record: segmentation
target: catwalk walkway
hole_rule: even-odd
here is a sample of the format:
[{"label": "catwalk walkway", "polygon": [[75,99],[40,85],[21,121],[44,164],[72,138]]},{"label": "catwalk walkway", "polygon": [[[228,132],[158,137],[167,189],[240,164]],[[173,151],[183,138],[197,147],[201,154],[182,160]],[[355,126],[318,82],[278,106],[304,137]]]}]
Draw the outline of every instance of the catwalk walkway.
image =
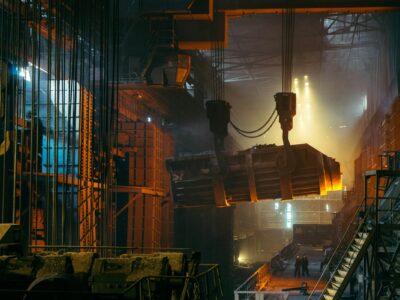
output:
[{"label": "catwalk walkway", "polygon": [[[268,291],[282,291],[282,289],[299,287],[305,283],[308,285],[308,291],[312,290],[317,282],[321,274],[320,269],[320,264],[323,259],[323,252],[321,248],[317,248],[309,246],[300,246],[296,254],[292,257],[287,266],[283,272],[272,275],[270,280],[263,290]],[[309,263],[309,277],[302,276],[297,278],[294,276],[295,264],[296,255],[303,256],[303,255],[307,256]],[[326,282],[320,282],[318,285],[317,290],[324,288]]]}]

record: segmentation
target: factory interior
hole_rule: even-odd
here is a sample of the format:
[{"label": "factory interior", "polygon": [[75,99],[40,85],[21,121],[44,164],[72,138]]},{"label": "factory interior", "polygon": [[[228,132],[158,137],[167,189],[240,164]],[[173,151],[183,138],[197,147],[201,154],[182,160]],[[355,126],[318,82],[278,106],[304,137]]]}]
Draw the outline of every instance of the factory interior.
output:
[{"label": "factory interior", "polygon": [[275,300],[400,299],[400,0],[0,0],[0,299],[34,299],[243,300]]}]

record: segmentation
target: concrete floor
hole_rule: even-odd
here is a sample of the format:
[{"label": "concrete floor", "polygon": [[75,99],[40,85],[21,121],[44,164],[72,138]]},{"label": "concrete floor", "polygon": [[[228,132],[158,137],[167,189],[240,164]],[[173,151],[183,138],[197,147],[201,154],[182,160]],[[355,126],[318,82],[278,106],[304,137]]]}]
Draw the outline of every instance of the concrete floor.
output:
[{"label": "concrete floor", "polygon": [[[265,289],[267,291],[280,291],[285,288],[290,288],[299,287],[305,282],[308,286],[308,291],[311,292],[316,284],[321,274],[320,269],[320,264],[323,259],[323,252],[321,248],[319,248],[308,246],[300,246],[298,251],[295,256],[291,258],[286,268],[282,273],[273,275],[271,280],[268,284]],[[308,257],[309,265],[309,269],[310,277],[302,277],[298,278],[294,277],[295,263],[295,259],[297,255],[301,256],[305,255]],[[317,287],[317,290],[321,290],[325,287],[325,282],[320,282]],[[298,291],[294,291],[294,293],[298,293]]]}]

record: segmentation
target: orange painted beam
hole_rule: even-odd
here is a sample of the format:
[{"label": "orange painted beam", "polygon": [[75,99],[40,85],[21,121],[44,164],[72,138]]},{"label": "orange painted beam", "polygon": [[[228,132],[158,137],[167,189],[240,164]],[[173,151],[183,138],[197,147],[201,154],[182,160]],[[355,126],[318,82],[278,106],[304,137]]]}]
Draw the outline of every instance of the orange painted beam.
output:
[{"label": "orange painted beam", "polygon": [[112,191],[122,193],[131,193],[149,195],[159,197],[165,197],[166,193],[164,190],[157,188],[150,188],[142,186],[127,185],[125,186],[117,185],[119,186],[112,186],[111,189]]},{"label": "orange painted beam", "polygon": [[206,0],[204,1],[208,1],[208,6],[209,8],[207,13],[202,13],[186,14],[182,14],[174,15],[174,19],[178,21],[198,20],[211,21],[213,20],[214,16],[214,0]]},{"label": "orange painted beam", "polygon": [[[224,37],[219,38],[221,43],[222,41],[225,48],[228,46],[228,19],[231,17],[239,17],[244,15],[259,14],[279,14],[283,12],[285,8],[293,8],[296,13],[362,13],[381,12],[400,11],[400,1],[392,0],[366,0],[362,1],[356,0],[322,0],[318,1],[312,0],[290,0],[286,1],[280,0],[238,0],[234,2],[227,0],[214,1],[214,8],[215,12],[225,15],[224,30]],[[196,33],[194,29],[189,38],[184,38],[178,41],[178,48],[184,50],[206,50],[215,48],[217,41],[204,39],[201,33],[196,40]],[[184,23],[184,26],[192,26],[191,22],[196,21],[201,21],[200,25],[204,24],[203,30],[211,32],[215,31],[215,18],[211,19],[204,17],[200,13],[198,17],[194,14],[189,17],[176,16],[175,20]]]},{"label": "orange painted beam", "polygon": [[[224,27],[223,38],[221,34],[221,38],[219,41],[211,40],[184,40],[178,41],[178,48],[184,50],[207,50],[215,48],[217,44],[217,42],[221,43],[222,42],[223,47],[226,48],[228,47],[228,17],[227,13],[223,12],[223,25]],[[209,30],[215,30],[210,21],[206,21],[210,24]]]},{"label": "orange painted beam", "polygon": [[[323,7],[296,8],[294,9],[296,13],[360,13],[381,12],[396,11],[400,11],[400,7],[391,7],[330,7],[332,8]],[[230,17],[236,17],[245,15],[262,14],[279,14],[283,12],[283,8],[264,8],[254,9],[248,8],[246,9],[235,9],[219,10],[226,13]]]},{"label": "orange painted beam", "polygon": [[228,0],[220,0],[215,3],[215,10],[226,12],[230,15],[259,14],[280,13],[287,8],[292,8],[298,13],[333,13],[337,12],[352,13],[378,12],[383,11],[392,11],[400,9],[400,1],[396,0],[284,0],[238,0],[234,1]]}]

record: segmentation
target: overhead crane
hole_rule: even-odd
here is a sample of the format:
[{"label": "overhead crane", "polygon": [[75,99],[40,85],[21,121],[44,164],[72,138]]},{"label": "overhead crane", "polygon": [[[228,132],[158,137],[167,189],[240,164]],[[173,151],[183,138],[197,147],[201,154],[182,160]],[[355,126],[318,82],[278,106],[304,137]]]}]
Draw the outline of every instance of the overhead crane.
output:
[{"label": "overhead crane", "polygon": [[[214,76],[215,86],[214,91],[216,100],[211,100],[206,103],[207,113],[210,123],[210,129],[213,133],[215,138],[215,157],[210,155],[188,158],[181,158],[175,161],[171,160],[168,164],[172,179],[172,191],[176,204],[184,206],[194,206],[214,203],[218,206],[226,206],[233,202],[246,201],[256,202],[260,199],[270,199],[274,198],[291,199],[295,196],[301,196],[313,194],[325,194],[327,190],[341,189],[340,168],[338,163],[307,145],[290,146],[289,133],[293,126],[293,118],[296,113],[296,95],[291,93],[293,50],[294,16],[295,9],[288,5],[290,12],[285,11],[284,33],[285,37],[282,52],[282,93],[275,94],[276,109],[277,115],[267,129],[262,128],[251,131],[242,130],[230,121],[230,105],[223,99],[223,76]],[[223,155],[223,139],[228,135],[227,127],[228,123],[243,136],[253,138],[260,136],[268,131],[278,117],[282,132],[283,146],[278,147],[274,145],[258,146],[233,156]],[[224,47],[227,35],[225,26],[224,40],[219,43],[212,43],[211,47]],[[219,53],[220,49],[216,49],[216,55],[212,57],[215,65],[224,64],[215,60],[215,56],[220,59],[224,56]],[[263,126],[267,126],[273,114]],[[241,3],[230,3],[235,7]],[[219,4],[214,3],[217,12]],[[260,9],[259,13],[265,13],[264,9]],[[225,19],[230,14],[224,13]],[[223,25],[227,25],[226,19]]]},{"label": "overhead crane", "polygon": [[[309,193],[323,193],[327,190],[338,188],[340,184],[340,174],[339,165],[332,159],[325,156],[309,146],[305,145],[293,146],[293,152],[298,162],[297,169],[292,172],[293,179],[291,190],[281,188],[285,186],[279,173],[279,154],[286,148],[266,145],[253,148],[225,158],[232,176],[228,179],[219,177],[215,180],[213,172],[215,158],[211,155],[205,158],[206,168],[198,168],[197,160],[203,160],[199,158],[193,159],[196,171],[202,176],[206,176],[212,183],[201,189],[209,189],[213,191],[209,198],[203,198],[209,204],[215,204],[225,206],[237,201],[256,201],[272,197],[288,198]],[[399,1],[314,1],[310,0],[296,1],[217,1],[209,0],[207,1],[184,1],[185,5],[179,9],[172,7],[165,8],[165,3],[152,2],[152,6],[147,7],[145,0],[142,13],[156,19],[160,12],[171,15],[176,25],[177,49],[210,49],[216,41],[222,41],[223,46],[227,46],[228,18],[247,14],[270,13],[279,13],[286,8],[291,8],[300,13],[326,13],[335,12],[354,13],[388,11],[398,11],[400,7]],[[85,158],[81,165],[82,178],[69,179],[59,175],[54,180],[58,182],[69,181],[70,185],[87,187],[89,178],[94,175],[89,173],[91,157],[87,152],[79,154]],[[86,207],[89,215],[80,216],[80,222],[85,222],[90,219],[87,229],[82,229],[80,236],[83,244],[96,248],[97,244],[94,240],[85,241],[88,235],[97,235],[92,229],[96,227],[95,214],[91,207]],[[180,179],[185,179],[186,174],[182,175],[178,161],[171,162],[171,172],[173,176],[173,183],[176,190]],[[272,169],[276,172],[273,175],[274,189],[272,194],[267,194],[263,188],[268,187],[262,177]],[[51,32],[46,31],[47,23],[33,26],[42,36],[56,42],[55,31]],[[82,128],[92,127],[90,117],[91,107],[87,107],[82,109],[87,112]],[[146,191],[146,187],[135,186],[130,184],[120,189],[131,192]],[[9,148],[9,142],[6,136],[0,147],[0,156],[4,156]],[[12,1],[4,0],[1,5],[4,9],[9,10],[16,9]],[[303,180],[309,180],[310,190],[306,191],[295,190],[303,184]],[[241,175],[243,180],[243,186],[235,190],[235,182]],[[70,39],[66,35],[63,47],[69,50],[73,48],[69,43]],[[82,140],[85,150],[89,152],[92,146],[88,140]],[[307,172],[302,167],[301,160],[311,167]],[[62,261],[70,261],[67,255],[63,255]],[[94,182],[94,186],[102,187],[100,182]],[[111,185],[111,190],[119,188]],[[102,203],[99,209],[105,209]],[[91,137],[92,132],[86,130]],[[99,271],[106,273],[104,268]],[[46,61],[42,66],[46,68]],[[216,182],[217,189],[213,188]],[[185,64],[190,67],[190,62]],[[89,100],[88,105],[93,105]],[[47,2],[41,1],[42,5]],[[215,193],[219,196],[214,198]],[[183,207],[187,204],[182,202]],[[198,205],[198,201],[193,204]],[[110,275],[109,279],[114,277]]]},{"label": "overhead crane", "polygon": [[[316,195],[325,194],[329,191],[341,189],[341,176],[339,163],[308,145],[290,145],[288,134],[293,126],[293,118],[296,112],[296,98],[294,93],[279,93],[275,96],[277,116],[281,125],[283,141],[283,146],[269,145],[258,145],[244,151],[240,151],[236,154],[227,154],[216,146],[215,154],[202,154],[168,160],[167,164],[171,177],[173,198],[177,206],[186,207],[208,205],[215,205],[219,207],[228,206],[233,203],[242,202],[256,202],[260,200],[279,198],[286,200],[291,199],[295,196]],[[218,100],[207,102],[208,115],[210,119],[210,129],[214,133],[216,140],[222,140],[227,134],[227,127],[229,120],[229,107],[225,101]]]},{"label": "overhead crane", "polygon": [[[226,48],[228,44],[228,22],[229,18],[238,17],[245,15],[256,14],[280,14],[286,9],[291,9],[296,13],[364,13],[381,12],[400,11],[400,5],[398,1],[394,0],[385,0],[381,1],[377,0],[341,0],[337,1],[333,0],[323,0],[319,1],[311,0],[303,0],[299,1],[293,0],[288,1],[278,0],[270,0],[266,1],[258,0],[239,0],[235,1],[225,0],[220,1],[208,0],[200,1],[187,1],[187,6],[179,11],[174,11],[173,6],[169,7],[165,7],[164,12],[171,15],[175,22],[176,34],[179,38],[177,42],[179,49],[209,49],[213,47],[213,42],[221,40]],[[151,6],[147,7],[145,5],[144,11],[148,10],[151,16]]]},{"label": "overhead crane", "polygon": [[[311,0],[295,1],[220,1],[208,0],[204,1],[179,1],[165,3],[161,1],[144,2],[139,13],[155,21],[159,18],[160,12],[172,18],[175,23],[173,35],[176,39],[174,46],[180,49],[204,49],[211,48],[216,41],[221,41],[223,46],[227,46],[228,18],[247,14],[270,13],[280,13],[283,9],[292,8],[297,12],[303,13],[344,11],[349,12],[362,12],[389,11],[399,10],[400,6],[397,1],[320,1],[316,2]],[[81,108],[83,113],[82,131],[87,133],[88,141],[82,134],[80,154],[80,170],[82,177],[78,180],[77,178],[71,179],[67,176],[57,175],[55,181],[61,184],[65,182],[84,188],[97,186],[101,188],[102,184],[93,179],[94,174],[89,171],[93,163],[93,159],[91,150],[93,146],[90,142],[93,132],[89,132],[93,125],[91,119],[93,102],[85,101],[86,106]],[[49,38],[55,44],[57,28],[52,28],[49,24],[45,24],[45,17],[38,23],[32,22],[28,25],[36,30],[38,34],[45,38]],[[83,209],[91,213],[82,217],[81,223],[83,227],[91,229],[82,229],[80,234],[85,237],[89,235],[96,236],[96,233],[85,233],[96,228],[94,207],[88,204],[90,207]],[[17,7],[12,1],[4,0],[1,7],[8,11],[18,9],[23,13],[31,11],[27,3],[22,3]],[[69,29],[69,33],[58,34],[58,39],[63,42],[59,45],[69,51],[73,51],[72,39],[68,34],[73,32]],[[182,75],[180,82],[187,77],[190,66],[190,61],[185,60],[181,71]],[[139,191],[141,187],[136,185],[132,187],[126,186],[121,190]],[[9,149],[9,139],[5,138],[0,149]],[[121,111],[127,115],[134,116],[131,112],[121,105]],[[61,6],[63,12],[70,12],[71,7],[66,4]],[[44,69],[48,68],[47,61],[43,61],[41,67]],[[39,1],[44,8],[48,7],[47,1]],[[91,99],[90,92],[86,92],[83,98]],[[337,180],[331,180],[330,186],[337,186]],[[96,199],[96,188],[92,196]],[[87,207],[84,200],[81,207]],[[52,7],[53,12],[60,7]],[[336,170],[333,177],[338,178]],[[124,153],[121,149],[115,153]],[[119,190],[115,186],[110,190]],[[290,193],[283,198],[290,198]],[[100,204],[97,209],[104,209]],[[249,194],[254,198],[255,192]],[[85,222],[89,220],[89,224],[85,226]],[[255,189],[250,185],[251,191]],[[67,26],[68,17],[65,21]],[[273,151],[270,147],[268,151]],[[322,187],[321,191],[326,190]],[[82,194],[80,198],[86,195]]]}]

